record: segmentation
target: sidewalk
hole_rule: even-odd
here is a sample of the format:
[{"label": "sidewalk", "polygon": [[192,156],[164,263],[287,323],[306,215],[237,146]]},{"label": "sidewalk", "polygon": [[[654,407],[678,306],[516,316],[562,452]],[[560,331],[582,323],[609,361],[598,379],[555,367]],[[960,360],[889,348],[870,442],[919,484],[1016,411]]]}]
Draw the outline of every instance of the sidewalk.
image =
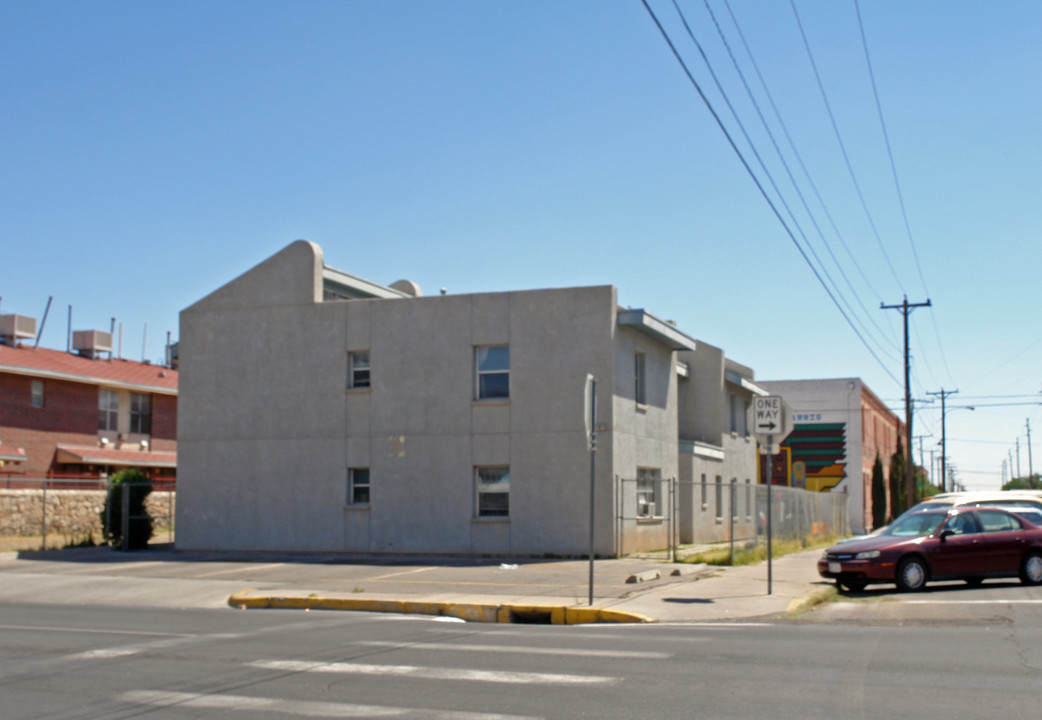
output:
[{"label": "sidewalk", "polygon": [[43,552],[0,553],[0,575],[17,575],[17,582],[0,580],[0,598],[76,604],[127,602],[159,607],[284,607],[418,613],[447,616],[473,621],[569,624],[592,622],[705,622],[751,620],[793,613],[824,596],[829,587],[818,577],[815,562],[821,550],[811,550],[775,559],[772,565],[772,594],[767,593],[767,563],[741,567],[711,567],[640,558],[594,561],[593,604],[589,603],[589,565],[588,561],[524,559],[513,561],[451,557],[421,557],[380,558],[355,556],[178,552],[165,547],[123,554],[107,548],[85,548]]}]

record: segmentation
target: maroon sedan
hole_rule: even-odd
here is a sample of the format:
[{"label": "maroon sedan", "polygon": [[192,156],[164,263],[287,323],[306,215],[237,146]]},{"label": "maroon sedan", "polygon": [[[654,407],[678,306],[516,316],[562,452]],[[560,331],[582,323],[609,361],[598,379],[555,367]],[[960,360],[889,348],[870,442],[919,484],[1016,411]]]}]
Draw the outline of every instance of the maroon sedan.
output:
[{"label": "maroon sedan", "polygon": [[818,562],[819,574],[852,591],[860,591],[870,584],[895,583],[901,591],[920,591],[929,580],[963,580],[975,586],[987,578],[1019,577],[1023,583],[1033,585],[1042,584],[1042,529],[1014,512],[992,507],[956,507],[951,509],[928,508],[906,512],[881,534],[829,547]]}]

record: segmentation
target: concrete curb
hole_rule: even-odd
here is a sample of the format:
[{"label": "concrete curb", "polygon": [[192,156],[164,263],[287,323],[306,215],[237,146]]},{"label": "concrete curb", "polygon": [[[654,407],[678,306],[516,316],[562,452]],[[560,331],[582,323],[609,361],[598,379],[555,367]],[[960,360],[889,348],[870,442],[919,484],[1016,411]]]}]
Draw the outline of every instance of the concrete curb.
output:
[{"label": "concrete curb", "polygon": [[543,624],[566,625],[594,623],[645,623],[654,622],[653,618],[636,613],[605,608],[575,607],[560,605],[490,604],[458,602],[424,601],[331,597],[311,595],[301,596],[253,595],[255,590],[247,589],[234,593],[228,600],[228,606],[242,609],[258,608],[310,609],[418,614],[458,618],[470,622]]}]

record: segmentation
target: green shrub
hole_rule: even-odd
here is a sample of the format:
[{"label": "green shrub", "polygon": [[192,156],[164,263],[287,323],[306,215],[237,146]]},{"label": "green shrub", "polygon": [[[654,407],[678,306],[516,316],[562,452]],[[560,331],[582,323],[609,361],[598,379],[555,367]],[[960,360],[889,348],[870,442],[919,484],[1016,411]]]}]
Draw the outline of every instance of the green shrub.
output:
[{"label": "green shrub", "polygon": [[[151,483],[146,475],[138,469],[126,469],[117,472],[111,478],[105,506],[102,510],[100,516],[104,537],[112,546],[130,550],[145,548],[153,533],[153,522],[145,507],[145,500],[152,490]],[[129,493],[128,533],[125,542],[123,536],[123,493]]]}]

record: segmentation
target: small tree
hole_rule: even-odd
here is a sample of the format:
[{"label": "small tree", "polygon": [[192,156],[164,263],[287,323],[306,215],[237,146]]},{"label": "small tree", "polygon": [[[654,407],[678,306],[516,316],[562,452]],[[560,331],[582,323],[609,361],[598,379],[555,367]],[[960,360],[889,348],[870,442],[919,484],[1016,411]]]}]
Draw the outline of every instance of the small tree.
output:
[{"label": "small tree", "polygon": [[[104,536],[111,546],[129,549],[142,549],[146,546],[153,533],[153,522],[145,507],[145,500],[152,490],[151,483],[146,475],[138,469],[124,469],[114,474],[111,478],[105,506],[100,513]],[[128,494],[128,533],[124,543],[123,530],[123,501],[124,493]]]},{"label": "small tree", "polygon": [[896,452],[891,456],[889,477],[890,491],[890,503],[891,519],[898,517],[906,509],[906,465],[903,446],[900,438],[898,438]]},{"label": "small tree", "polygon": [[884,476],[884,468],[880,457],[878,451],[872,469],[872,508],[873,528],[879,528],[886,524],[887,511],[886,488],[886,480]]}]

